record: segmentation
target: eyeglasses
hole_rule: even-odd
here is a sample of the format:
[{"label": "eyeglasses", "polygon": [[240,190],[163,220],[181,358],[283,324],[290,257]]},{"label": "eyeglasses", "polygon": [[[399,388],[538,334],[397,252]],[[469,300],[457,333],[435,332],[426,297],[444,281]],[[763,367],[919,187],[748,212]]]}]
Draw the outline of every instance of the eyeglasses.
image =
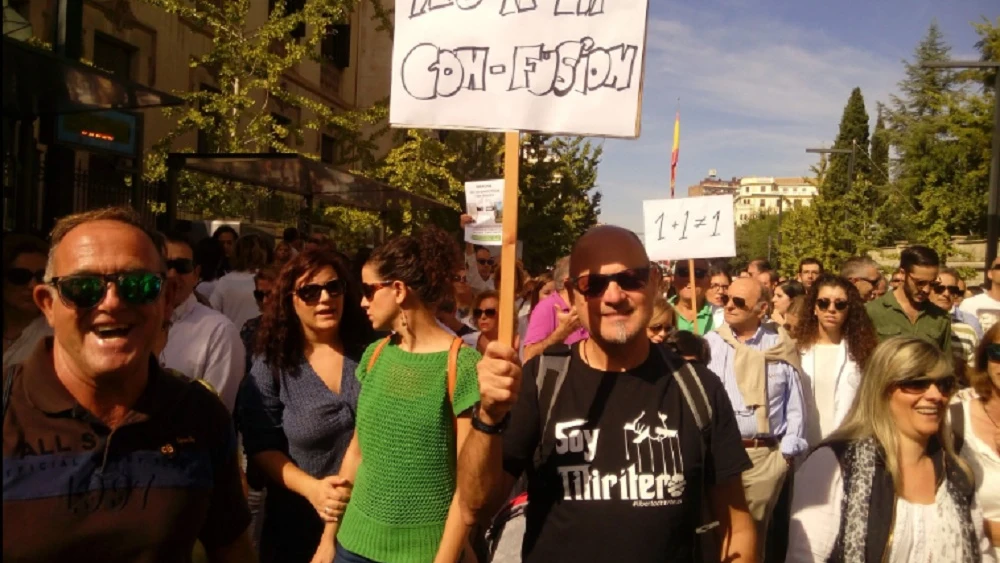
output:
[{"label": "eyeglasses", "polygon": [[459,276],[457,275],[452,278],[453,283],[468,283],[468,277],[466,276]]},{"label": "eyeglasses", "polygon": [[579,276],[571,280],[573,287],[587,298],[593,298],[604,294],[611,282],[615,282],[623,291],[637,291],[645,288],[649,281],[650,267],[644,267],[624,270],[614,274],[590,274]]},{"label": "eyeglasses", "polygon": [[494,266],[495,264],[495,260],[491,259],[477,259],[477,261],[479,265],[488,266]]},{"label": "eyeglasses", "polygon": [[371,284],[361,283],[362,294],[369,302],[373,299],[376,292],[384,288],[392,285],[393,281],[386,281],[382,282],[376,282]]},{"label": "eyeglasses", "polygon": [[[685,278],[689,277],[689,270],[686,266],[684,267],[678,266],[675,271],[675,275],[681,278]],[[696,279],[702,279],[708,275],[708,270],[701,268],[695,268],[694,272]]]},{"label": "eyeglasses", "polygon": [[668,333],[672,331],[673,327],[669,325],[663,324],[654,324],[656,325],[651,325],[647,328],[651,333],[656,334],[662,332]]},{"label": "eyeglasses", "polygon": [[934,284],[932,288],[935,294],[942,294],[947,291],[952,295],[959,295],[963,294],[962,290],[956,285]]},{"label": "eyeglasses", "polygon": [[304,302],[311,305],[319,301],[324,290],[332,297],[340,296],[344,293],[345,285],[343,281],[339,279],[334,279],[322,284],[308,284],[301,286],[295,290],[295,294]]},{"label": "eyeglasses", "polygon": [[730,296],[726,295],[722,295],[721,298],[723,306],[727,306],[731,300],[736,308],[743,309],[747,309],[747,304],[745,299],[741,297]]},{"label": "eyeglasses", "polygon": [[194,270],[194,264],[192,259],[174,259],[166,261],[168,273],[172,269],[176,271],[179,274],[183,275],[192,273]]},{"label": "eyeglasses", "polygon": [[828,298],[817,298],[816,303],[817,307],[822,310],[829,310],[831,305],[838,311],[844,311],[849,305],[848,301],[844,300],[832,300]]},{"label": "eyeglasses", "polygon": [[1000,343],[993,343],[987,346],[987,355],[990,361],[1000,362]]},{"label": "eyeglasses", "polygon": [[730,286],[729,285],[721,284],[711,284],[710,289],[718,291],[728,291],[728,290]]},{"label": "eyeglasses", "polygon": [[995,271],[1000,270],[1000,264],[994,264],[991,268],[991,270]]},{"label": "eyeglasses", "polygon": [[931,385],[935,385],[942,395],[949,396],[953,394],[957,389],[958,381],[953,375],[940,378],[919,378],[904,380],[896,383],[895,386],[901,391],[908,394],[923,394],[929,389]]},{"label": "eyeglasses", "polygon": [[476,308],[478,309],[473,309],[473,318],[480,318],[484,316],[487,318],[494,318],[498,311],[494,308],[480,309]]},{"label": "eyeglasses", "polygon": [[879,278],[871,279],[860,277],[852,277],[849,281],[855,282],[860,281],[864,281],[868,283],[874,287],[879,284],[880,280]]},{"label": "eyeglasses", "polygon": [[10,268],[5,273],[5,278],[8,283],[18,286],[25,286],[33,280],[41,284],[44,280],[44,270],[33,271],[23,268]]},{"label": "eyeglasses", "polygon": [[253,293],[256,301],[261,302],[266,298],[271,295],[271,291],[254,290]]},{"label": "eyeglasses", "polygon": [[164,276],[156,273],[137,271],[102,275],[98,274],[83,274],[52,278],[50,284],[57,289],[61,299],[66,306],[84,310],[94,308],[106,298],[108,284],[115,284],[120,298],[130,305],[144,305],[154,302],[161,293]]}]

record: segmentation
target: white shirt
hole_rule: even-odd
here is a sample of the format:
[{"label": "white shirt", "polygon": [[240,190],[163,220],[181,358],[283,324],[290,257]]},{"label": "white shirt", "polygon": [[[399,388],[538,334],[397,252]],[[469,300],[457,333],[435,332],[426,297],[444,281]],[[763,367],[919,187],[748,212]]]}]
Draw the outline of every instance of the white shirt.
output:
[{"label": "white shirt", "polygon": [[1000,301],[993,299],[988,293],[984,293],[964,300],[959,308],[962,311],[975,316],[979,321],[984,332],[989,331],[993,324],[1000,322]]},{"label": "white shirt", "polygon": [[239,330],[247,321],[260,315],[259,308],[253,294],[256,287],[254,281],[254,274],[250,272],[230,272],[218,280],[216,287],[209,300],[213,308],[228,317]]},{"label": "white shirt", "polygon": [[819,442],[839,427],[850,409],[861,380],[861,370],[854,361],[849,358],[846,341],[842,340],[839,345],[815,345],[809,349],[801,352],[803,372],[800,377],[807,410],[805,418],[807,440],[812,448],[817,446]]},{"label": "white shirt", "polygon": [[475,254],[466,254],[467,278],[470,286],[476,294],[489,290],[495,290],[494,276],[491,275],[489,279],[484,280],[479,273],[478,268],[478,261]]},{"label": "white shirt", "polygon": [[226,316],[199,303],[193,294],[174,310],[166,346],[160,356],[164,366],[178,371],[191,378],[204,380],[213,386],[228,409],[232,412],[235,405],[237,392],[245,374],[245,350],[236,327]]},{"label": "white shirt", "polygon": [[41,340],[54,334],[44,315],[40,314],[35,319],[24,328],[16,340],[3,352],[2,361],[3,368],[23,362]]},{"label": "white shirt", "polygon": [[217,280],[203,281],[196,285],[195,291],[197,292],[205,298],[210,299],[213,293],[218,282],[217,278]]},{"label": "white shirt", "polygon": [[[811,562],[818,563],[827,561],[833,550],[839,532],[844,486],[839,462],[830,447],[823,447],[815,451],[801,466],[794,479],[791,510],[792,516],[789,532],[789,544],[786,561],[798,563]],[[962,560],[961,526],[957,517],[957,508],[944,486],[939,486],[934,504],[918,505],[897,497],[895,522],[890,549],[886,560],[890,563],[952,563]],[[982,526],[975,526],[982,562],[995,562]],[[982,522],[982,514],[975,502],[972,507],[972,522]]]},{"label": "white shirt", "polygon": [[[983,512],[983,518],[994,521],[1000,521],[1000,455],[977,435],[973,430],[971,417],[972,401],[978,401],[978,394],[972,388],[961,390],[953,400],[962,402],[964,419],[963,433],[964,439],[962,450],[958,453],[969,463],[975,477],[977,501]],[[994,545],[993,554],[996,559],[1000,561],[1000,547]]]}]

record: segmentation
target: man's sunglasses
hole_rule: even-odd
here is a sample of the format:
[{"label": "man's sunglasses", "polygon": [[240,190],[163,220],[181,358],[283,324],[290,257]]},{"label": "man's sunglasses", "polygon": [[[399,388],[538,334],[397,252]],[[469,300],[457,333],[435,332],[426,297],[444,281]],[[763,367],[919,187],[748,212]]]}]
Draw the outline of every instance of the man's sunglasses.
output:
[{"label": "man's sunglasses", "polygon": [[918,280],[907,275],[907,279],[912,279],[914,284],[916,288],[921,289],[932,287],[937,283],[933,280]]},{"label": "man's sunglasses", "polygon": [[747,310],[747,304],[745,299],[741,297],[730,296],[725,294],[720,297],[724,307],[728,305],[730,301],[734,304],[734,306],[740,309]]},{"label": "man's sunglasses", "polygon": [[473,318],[480,318],[484,316],[487,318],[494,318],[498,312],[495,308],[491,308],[481,309],[477,308],[473,310]]},{"label": "man's sunglasses", "polygon": [[477,261],[479,265],[488,266],[494,266],[495,264],[495,260],[493,259],[477,259]]},{"label": "man's sunglasses", "polygon": [[308,284],[301,286],[295,290],[295,294],[304,302],[311,305],[319,301],[324,290],[332,297],[340,296],[344,293],[345,285],[343,281],[339,279],[334,279],[322,284]]},{"label": "man's sunglasses", "polygon": [[864,281],[875,287],[878,285],[881,280],[879,278],[871,279],[860,277],[853,277],[849,280],[853,282],[860,281]]},{"label": "man's sunglasses", "polygon": [[1000,362],[1000,343],[993,343],[987,346],[987,355],[990,361]]},{"label": "man's sunglasses", "polygon": [[392,281],[385,281],[383,282],[378,282],[370,284],[364,283],[361,284],[362,295],[369,301],[372,301],[376,292],[386,287],[390,287],[393,283]]},{"label": "man's sunglasses", "polygon": [[271,294],[271,291],[254,290],[253,293],[256,301],[261,302]]},{"label": "man's sunglasses", "polygon": [[1000,264],[994,264],[991,268],[991,270],[995,271],[1000,270]]},{"label": "man's sunglasses", "polygon": [[194,270],[194,264],[192,259],[181,259],[177,259],[167,260],[166,263],[168,272],[172,269],[176,271],[179,274],[183,275],[192,273]]},{"label": "man's sunglasses", "polygon": [[644,267],[625,270],[614,274],[590,274],[579,276],[571,280],[572,287],[588,298],[593,298],[604,294],[611,282],[615,282],[623,291],[637,291],[645,288],[649,281],[650,273],[650,267]]},{"label": "man's sunglasses", "polygon": [[829,310],[832,304],[836,311],[845,311],[849,305],[849,302],[845,300],[832,300],[828,298],[817,298],[816,304],[820,310]]},{"label": "man's sunglasses", "polygon": [[952,295],[962,295],[963,293],[961,289],[956,285],[951,285],[937,284],[932,286],[932,288],[935,294],[942,294],[948,292]]},{"label": "man's sunglasses", "polygon": [[94,308],[106,298],[108,284],[115,284],[119,298],[130,305],[144,305],[154,302],[160,295],[164,279],[163,275],[150,272],[127,272],[112,274],[84,274],[53,278],[49,283],[56,288],[63,303],[67,306],[82,310]]},{"label": "man's sunglasses", "polygon": [[[675,271],[675,276],[681,278],[689,278],[689,269],[686,267],[682,267],[678,266]],[[708,274],[708,270],[701,268],[695,268],[694,272],[696,279],[701,279],[705,278]]]},{"label": "man's sunglasses", "polygon": [[950,396],[957,390],[958,384],[957,380],[953,375],[940,378],[919,378],[904,380],[896,383],[895,386],[901,391],[908,394],[923,394],[929,389],[931,385],[935,385],[940,393],[946,396]]},{"label": "man's sunglasses", "polygon": [[32,271],[24,268],[10,268],[5,273],[5,278],[8,283],[18,286],[25,286],[33,280],[37,283],[43,283],[45,271],[43,270]]}]

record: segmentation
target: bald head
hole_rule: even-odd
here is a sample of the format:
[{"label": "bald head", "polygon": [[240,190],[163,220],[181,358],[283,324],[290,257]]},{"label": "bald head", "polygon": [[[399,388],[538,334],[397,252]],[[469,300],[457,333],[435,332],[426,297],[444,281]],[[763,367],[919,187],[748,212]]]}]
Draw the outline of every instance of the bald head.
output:
[{"label": "bald head", "polygon": [[738,278],[731,283],[730,288],[730,295],[744,298],[749,307],[757,303],[763,295],[763,288],[760,282],[752,278]]},{"label": "bald head", "polygon": [[635,263],[626,267],[647,267],[649,263],[649,258],[641,241],[635,233],[622,227],[606,225],[591,228],[575,242],[570,258],[569,273],[570,277],[576,277],[590,264],[602,264],[608,259],[625,264]]}]

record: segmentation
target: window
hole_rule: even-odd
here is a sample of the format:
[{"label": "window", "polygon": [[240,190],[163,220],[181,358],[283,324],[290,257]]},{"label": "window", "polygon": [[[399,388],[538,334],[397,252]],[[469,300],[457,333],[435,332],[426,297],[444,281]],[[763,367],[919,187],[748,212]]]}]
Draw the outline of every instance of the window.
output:
[{"label": "window", "polygon": [[336,67],[340,69],[348,68],[350,64],[351,45],[351,26],[348,24],[332,25],[323,38],[321,44],[321,55],[324,59],[329,61]]},{"label": "window", "polygon": [[766,206],[766,201],[763,199],[761,199],[760,202],[760,207],[763,208]]},{"label": "window", "polygon": [[[291,15],[303,11],[305,4],[305,0],[285,0],[285,16]],[[290,34],[294,39],[302,39],[305,35],[305,23],[300,23],[297,27],[292,30]],[[274,11],[276,4],[276,0],[268,0],[268,11],[269,17]]]},{"label": "window", "polygon": [[122,79],[131,80],[133,76],[133,61],[138,48],[110,36],[96,31],[94,37],[93,63],[97,67],[112,73]]},{"label": "window", "polygon": [[[272,113],[271,116],[274,121],[275,126],[282,126],[287,128],[291,126],[291,120],[283,115]],[[287,145],[291,137],[290,134],[278,139]],[[269,152],[274,153],[280,152],[273,147],[269,147]]]},{"label": "window", "polygon": [[336,144],[334,138],[328,135],[324,134],[321,137],[321,144],[320,151],[321,161],[328,164],[333,164],[335,160],[335,152]]}]

